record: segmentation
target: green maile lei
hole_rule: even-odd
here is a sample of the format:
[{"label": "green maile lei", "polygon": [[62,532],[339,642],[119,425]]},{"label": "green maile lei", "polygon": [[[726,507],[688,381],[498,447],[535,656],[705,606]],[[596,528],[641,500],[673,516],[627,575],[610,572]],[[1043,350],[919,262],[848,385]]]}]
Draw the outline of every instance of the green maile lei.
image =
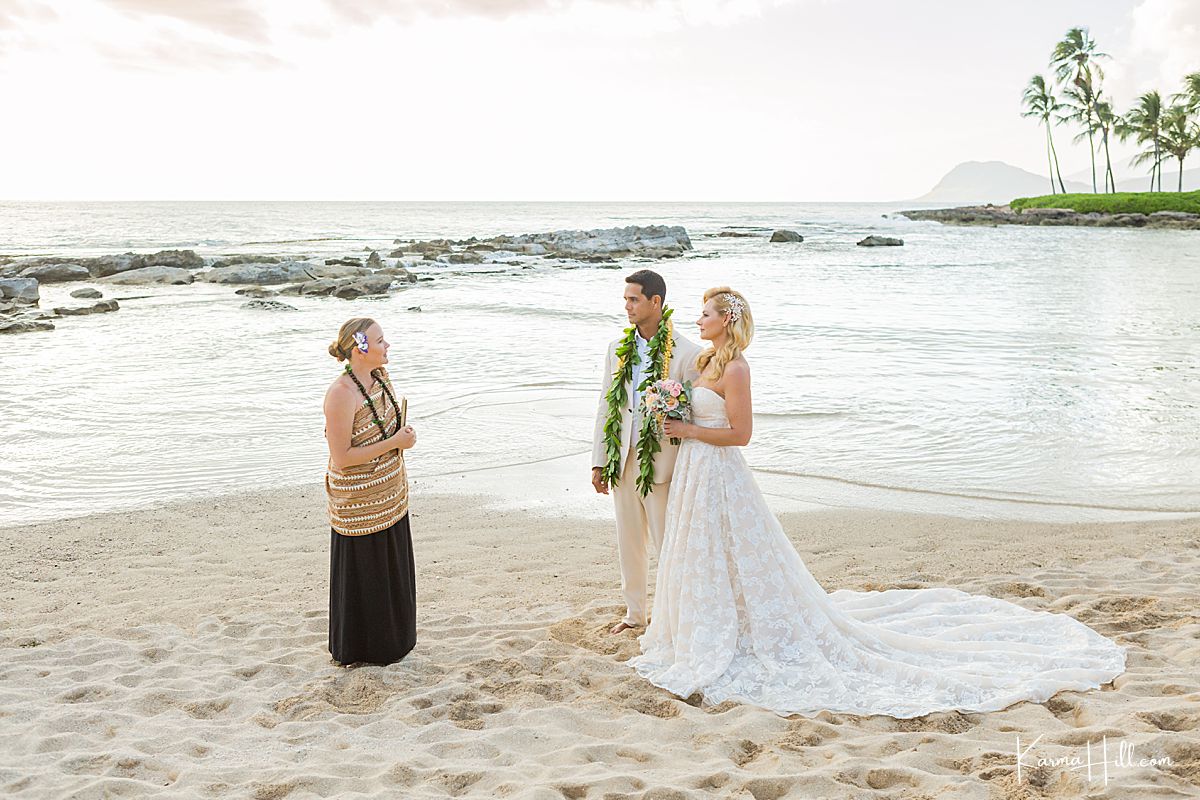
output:
[{"label": "green maile lei", "polygon": [[[611,486],[618,486],[621,470],[621,425],[622,411],[628,400],[626,385],[632,378],[633,367],[640,359],[636,343],[636,325],[626,329],[615,351],[618,362],[611,386],[605,396],[608,411],[603,430],[605,444],[606,462],[602,469],[602,479]],[[637,391],[642,391],[655,382],[668,377],[673,343],[673,326],[669,322],[674,310],[665,307],[657,331],[648,343],[650,369]],[[654,482],[653,456],[662,450],[654,417],[646,414],[642,420],[637,446],[637,454],[639,469],[636,485],[641,495],[646,496],[652,489]]]}]

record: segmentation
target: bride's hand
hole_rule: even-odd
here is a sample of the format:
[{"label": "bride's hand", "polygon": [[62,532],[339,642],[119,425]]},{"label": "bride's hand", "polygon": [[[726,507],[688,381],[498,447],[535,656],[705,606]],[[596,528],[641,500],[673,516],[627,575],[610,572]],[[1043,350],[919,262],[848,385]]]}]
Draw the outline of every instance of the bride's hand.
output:
[{"label": "bride's hand", "polygon": [[679,420],[669,418],[663,421],[663,431],[666,436],[677,438],[691,438],[693,425]]}]

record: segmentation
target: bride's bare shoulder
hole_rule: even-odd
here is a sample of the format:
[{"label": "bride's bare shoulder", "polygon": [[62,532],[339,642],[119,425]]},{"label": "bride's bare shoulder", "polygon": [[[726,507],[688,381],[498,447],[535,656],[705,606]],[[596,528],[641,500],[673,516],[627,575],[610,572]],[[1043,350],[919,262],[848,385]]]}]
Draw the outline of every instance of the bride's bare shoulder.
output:
[{"label": "bride's bare shoulder", "polygon": [[729,377],[741,380],[748,380],[750,376],[750,368],[747,360],[740,354],[737,358],[729,362],[725,367],[725,375]]}]

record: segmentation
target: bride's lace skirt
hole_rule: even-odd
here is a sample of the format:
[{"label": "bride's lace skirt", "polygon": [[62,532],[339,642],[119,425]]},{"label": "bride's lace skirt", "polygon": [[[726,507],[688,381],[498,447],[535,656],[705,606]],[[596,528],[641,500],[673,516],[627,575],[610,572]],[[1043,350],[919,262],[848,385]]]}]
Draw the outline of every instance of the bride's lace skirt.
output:
[{"label": "bride's lace skirt", "polygon": [[1124,672],[1125,650],[1070,616],[1030,610],[1006,601],[946,588],[868,592],[843,590],[827,593],[813,578],[766,503],[739,449],[686,440],[680,449],[669,494],[665,540],[659,562],[655,605],[650,626],[640,640],[643,653],[629,662],[647,680],[683,698],[700,691],[707,704],[733,700],[788,714],[814,715],[821,710],[909,718],[940,710],[991,711],[1022,701],[1042,702],[1061,690],[1088,690]]}]

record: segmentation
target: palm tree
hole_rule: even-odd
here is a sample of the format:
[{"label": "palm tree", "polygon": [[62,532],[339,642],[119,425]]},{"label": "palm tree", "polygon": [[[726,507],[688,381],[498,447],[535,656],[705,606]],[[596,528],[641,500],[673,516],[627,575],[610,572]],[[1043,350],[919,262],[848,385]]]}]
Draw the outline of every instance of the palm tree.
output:
[{"label": "palm tree", "polygon": [[1150,178],[1150,191],[1154,191],[1156,174],[1158,179],[1158,190],[1161,191],[1162,127],[1163,103],[1159,92],[1151,91],[1140,96],[1135,106],[1117,123],[1116,132],[1122,142],[1132,136],[1138,144],[1150,144],[1149,148],[1135,156],[1130,164],[1136,167],[1149,161],[1152,166]]},{"label": "palm tree", "polygon": [[1046,130],[1048,159],[1051,174],[1050,179],[1052,194],[1056,192],[1053,179],[1057,175],[1060,190],[1066,194],[1052,137],[1052,117],[1062,108],[1048,87],[1044,76],[1039,74],[1032,77],[1024,93],[1022,100],[1025,109],[1022,113],[1022,117],[1037,117]]},{"label": "palm tree", "polygon": [[1074,137],[1072,141],[1077,144],[1087,139],[1091,158],[1093,191],[1098,192],[1096,184],[1094,134],[1100,129],[1096,111],[1096,99],[1089,80],[1085,80],[1080,83],[1069,86],[1063,91],[1068,101],[1061,104],[1060,122],[1073,123],[1083,128],[1082,132]]},{"label": "palm tree", "polygon": [[1185,86],[1185,91],[1176,95],[1171,99],[1178,102],[1183,102],[1191,113],[1196,113],[1200,112],[1200,72],[1194,72],[1185,76],[1184,80]]},{"label": "palm tree", "polygon": [[1076,103],[1085,102],[1087,106],[1086,113],[1076,113],[1068,115],[1067,119],[1084,125],[1091,153],[1093,184],[1093,191],[1097,192],[1095,176],[1095,151],[1093,133],[1100,128],[1096,124],[1096,111],[1094,106],[1099,94],[1099,81],[1103,79],[1103,72],[1098,60],[1109,58],[1107,54],[1097,51],[1095,41],[1091,38],[1087,28],[1076,27],[1069,30],[1061,41],[1057,43],[1051,57],[1050,65],[1055,69],[1056,78],[1062,83],[1069,84],[1067,94],[1074,88]]},{"label": "palm tree", "polygon": [[1087,28],[1076,27],[1069,30],[1062,40],[1056,44],[1050,63],[1055,69],[1056,77],[1059,82],[1077,81],[1082,74],[1093,74],[1102,79],[1104,75],[1098,60],[1109,58],[1108,54],[1097,51],[1095,41],[1091,38]]},{"label": "palm tree", "polygon": [[1103,147],[1105,155],[1105,183],[1106,191],[1116,192],[1115,179],[1112,169],[1109,148],[1110,134],[1113,130],[1119,118],[1113,110],[1111,102],[1105,100],[1095,99],[1094,108],[1098,128],[1101,133]]},{"label": "palm tree", "polygon": [[1177,191],[1182,192],[1182,183],[1184,159],[1191,150],[1200,148],[1200,125],[1191,119],[1186,105],[1174,105],[1167,110],[1163,117],[1163,150],[1179,160],[1179,183]]}]

